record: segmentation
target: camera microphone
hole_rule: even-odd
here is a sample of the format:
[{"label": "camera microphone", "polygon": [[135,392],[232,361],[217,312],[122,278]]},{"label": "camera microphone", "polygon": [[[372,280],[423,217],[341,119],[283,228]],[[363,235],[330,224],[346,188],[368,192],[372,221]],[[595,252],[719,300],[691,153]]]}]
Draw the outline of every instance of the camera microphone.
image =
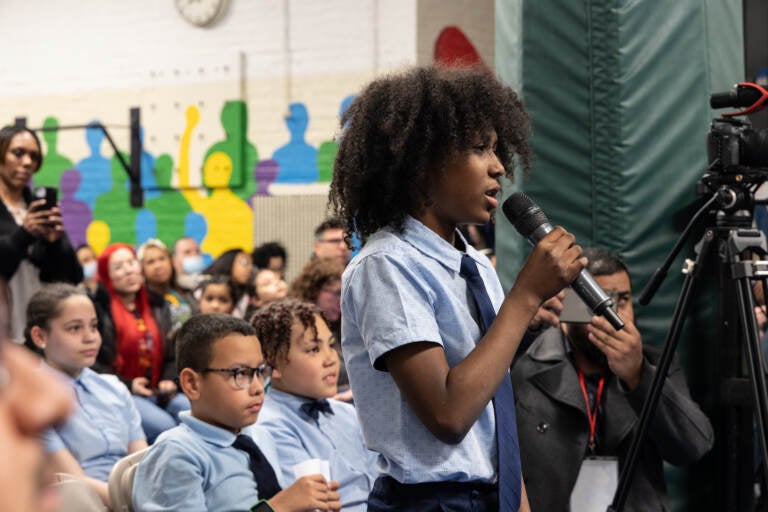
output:
[{"label": "camera microphone", "polygon": [[731,91],[718,93],[714,93],[710,95],[710,104],[711,108],[716,109],[733,107],[742,108],[746,108],[751,111],[755,111],[763,107],[766,99],[768,96],[768,91],[760,85],[749,82],[742,82],[735,85]]},{"label": "camera microphone", "polygon": [[[504,201],[502,208],[505,215],[519,233],[526,238],[533,246],[542,238],[553,229],[547,217],[538,206],[525,193],[517,192]],[[623,328],[624,323],[612,307],[613,301],[597,283],[586,269],[582,269],[577,278],[569,285],[595,315],[603,315],[616,330]]]}]

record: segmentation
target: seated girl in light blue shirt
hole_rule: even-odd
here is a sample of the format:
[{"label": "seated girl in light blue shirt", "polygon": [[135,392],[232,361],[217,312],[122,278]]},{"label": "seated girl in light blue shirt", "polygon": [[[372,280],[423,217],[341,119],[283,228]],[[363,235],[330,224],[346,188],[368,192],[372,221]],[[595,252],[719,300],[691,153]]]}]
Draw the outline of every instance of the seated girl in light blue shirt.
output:
[{"label": "seated girl in light blue shirt", "polygon": [[75,406],[73,412],[65,422],[44,432],[43,437],[45,447],[50,456],[50,463],[55,471],[80,477],[97,493],[106,506],[110,506],[107,481],[111,468],[120,458],[146,447],[147,443],[141,427],[141,418],[127,389],[116,376],[97,374],[87,367],[94,363],[101,342],[94,305],[84,291],[67,284],[58,283],[45,286],[31,298],[27,308],[26,345],[43,354],[45,363],[50,370],[60,375],[72,388]]},{"label": "seated girl in light blue shirt", "polygon": [[269,304],[258,310],[251,320],[255,328],[268,364],[273,367],[272,385],[265,398],[258,425],[268,430],[275,440],[284,480],[295,481],[293,466],[308,459],[320,459],[329,461],[331,477],[339,482],[342,506],[345,511],[365,511],[368,496],[376,476],[376,455],[367,449],[363,441],[354,406],[337,400],[326,400],[336,395],[339,370],[339,356],[333,345],[337,343],[316,305],[294,299],[284,299]]}]

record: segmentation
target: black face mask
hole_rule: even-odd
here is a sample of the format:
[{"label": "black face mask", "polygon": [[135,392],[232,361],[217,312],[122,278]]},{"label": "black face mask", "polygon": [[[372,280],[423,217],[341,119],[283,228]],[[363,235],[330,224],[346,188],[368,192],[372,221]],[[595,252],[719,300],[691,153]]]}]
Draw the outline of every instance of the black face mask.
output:
[{"label": "black face mask", "polygon": [[604,353],[597,348],[588,338],[588,333],[585,325],[570,324],[569,332],[566,336],[573,350],[581,354],[593,363],[604,368],[608,368],[607,358]]}]

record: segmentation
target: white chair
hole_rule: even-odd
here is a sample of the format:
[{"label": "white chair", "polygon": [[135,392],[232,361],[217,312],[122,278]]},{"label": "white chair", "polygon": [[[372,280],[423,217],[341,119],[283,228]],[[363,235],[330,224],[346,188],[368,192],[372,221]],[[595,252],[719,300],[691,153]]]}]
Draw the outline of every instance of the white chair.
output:
[{"label": "white chair", "polygon": [[56,478],[53,486],[58,491],[60,499],[60,512],[106,512],[108,510],[97,493],[83,480],[73,475],[62,473],[56,473]]},{"label": "white chair", "polygon": [[133,512],[132,499],[132,490],[135,473],[138,464],[142,459],[150,447],[147,447],[124,457],[117,462],[113,467],[108,478],[108,489],[113,512]]}]

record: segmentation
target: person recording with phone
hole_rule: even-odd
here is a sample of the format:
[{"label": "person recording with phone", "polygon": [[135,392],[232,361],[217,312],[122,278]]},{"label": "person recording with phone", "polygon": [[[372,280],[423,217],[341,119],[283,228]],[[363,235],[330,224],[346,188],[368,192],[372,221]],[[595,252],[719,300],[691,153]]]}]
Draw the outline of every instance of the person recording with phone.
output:
[{"label": "person recording with phone", "polygon": [[73,248],[64,231],[61,213],[52,195],[55,190],[42,189],[42,197],[34,195],[28,184],[41,165],[42,155],[39,140],[34,132],[21,126],[6,126],[0,130],[0,307],[3,311],[0,315],[0,334],[7,335],[20,343],[24,340],[25,311],[29,298],[46,282],[65,282],[76,284],[82,280],[82,271]]},{"label": "person recording with phone", "polygon": [[[615,330],[605,318],[593,315],[569,289],[561,300],[551,300],[548,313],[540,312],[551,326],[542,330],[525,353],[519,354],[512,368],[512,379],[516,395],[518,430],[524,479],[532,510],[562,511],[573,510],[605,510],[612,501],[623,462],[654,375],[661,350],[644,344],[635,322],[629,271],[617,254],[602,248],[587,248],[582,253],[589,261],[587,268],[599,285],[613,298],[619,315],[626,325],[620,330]],[[663,462],[682,466],[696,461],[710,450],[714,441],[714,433],[709,420],[690,396],[682,367],[675,359],[665,381],[656,415],[652,418],[624,511],[649,511],[671,510],[663,474]]]}]

